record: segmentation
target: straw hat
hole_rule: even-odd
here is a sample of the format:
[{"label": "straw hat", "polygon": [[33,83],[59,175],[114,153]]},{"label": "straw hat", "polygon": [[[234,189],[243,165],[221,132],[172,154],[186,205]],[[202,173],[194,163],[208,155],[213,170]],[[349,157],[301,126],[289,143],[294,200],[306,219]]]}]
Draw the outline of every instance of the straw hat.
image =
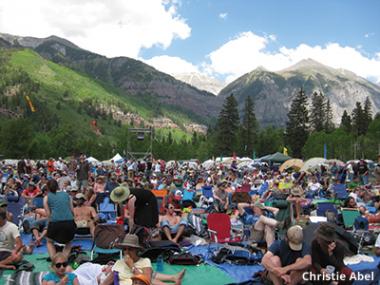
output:
[{"label": "straw hat", "polygon": [[137,235],[133,234],[126,234],[122,242],[118,243],[117,246],[119,248],[129,247],[134,248],[141,248],[141,246],[139,244],[139,240]]},{"label": "straw hat", "polygon": [[131,277],[132,281],[135,280],[141,281],[142,282],[147,285],[150,285],[151,283],[147,276],[143,274],[137,274],[139,275],[135,275]]},{"label": "straw hat", "polygon": [[130,191],[128,187],[126,186],[118,186],[111,192],[110,197],[113,202],[119,203],[125,201],[129,197],[130,193]]}]

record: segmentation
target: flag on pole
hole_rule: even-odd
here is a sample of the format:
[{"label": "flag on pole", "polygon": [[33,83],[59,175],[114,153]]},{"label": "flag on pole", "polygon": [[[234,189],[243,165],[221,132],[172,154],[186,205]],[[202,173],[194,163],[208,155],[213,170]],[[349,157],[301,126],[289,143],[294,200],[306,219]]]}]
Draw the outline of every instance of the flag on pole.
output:
[{"label": "flag on pole", "polygon": [[283,154],[288,156],[288,149],[285,147],[283,147]]}]

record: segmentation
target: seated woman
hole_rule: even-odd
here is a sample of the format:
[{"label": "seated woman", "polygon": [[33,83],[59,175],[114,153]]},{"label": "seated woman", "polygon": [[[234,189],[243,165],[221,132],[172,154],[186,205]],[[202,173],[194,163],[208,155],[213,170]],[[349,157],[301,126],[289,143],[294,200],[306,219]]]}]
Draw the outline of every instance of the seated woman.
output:
[{"label": "seated woman", "polygon": [[169,275],[157,273],[153,273],[151,262],[148,258],[143,258],[138,256],[138,250],[142,247],[140,247],[137,235],[131,234],[127,234],[124,238],[122,243],[119,244],[119,247],[123,248],[124,252],[124,257],[122,260],[118,260],[112,268],[113,274],[108,274],[101,284],[102,285],[120,284],[121,285],[132,285],[132,279],[134,275],[144,275],[148,280],[152,280],[151,284],[158,285],[166,284],[165,281],[174,282],[174,284],[179,285],[181,284],[185,273],[184,269],[176,275]]},{"label": "seated woman", "polygon": [[316,235],[311,245],[312,257],[312,268],[315,274],[327,274],[326,267],[329,265],[335,267],[335,273],[340,272],[338,273],[346,275],[345,282],[340,281],[340,282],[323,281],[317,282],[315,280],[313,284],[335,284],[351,284],[353,281],[349,281],[352,271],[345,265],[343,261],[345,253],[344,246],[340,243],[333,225],[326,223],[321,223],[319,227],[316,232]]},{"label": "seated woman", "polygon": [[79,283],[78,279],[75,274],[70,272],[66,272],[67,267],[68,263],[66,255],[61,252],[59,252],[54,255],[52,259],[52,263],[51,268],[52,268],[52,272],[50,272],[42,278],[42,285],[79,285]]},{"label": "seated woman", "polygon": [[173,204],[169,204],[165,207],[166,209],[166,215],[162,216],[160,225],[167,239],[177,243],[182,236],[188,224],[186,219],[181,218],[176,212]]}]

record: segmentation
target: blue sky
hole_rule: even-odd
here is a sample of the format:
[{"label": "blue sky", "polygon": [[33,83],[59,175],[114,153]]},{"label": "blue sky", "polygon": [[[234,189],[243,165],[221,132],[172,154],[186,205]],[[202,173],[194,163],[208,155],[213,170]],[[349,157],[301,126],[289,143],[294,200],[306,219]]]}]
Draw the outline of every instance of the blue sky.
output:
[{"label": "blue sky", "polygon": [[[201,62],[206,54],[217,48],[240,32],[251,31],[259,35],[275,34],[278,42],[272,44],[268,50],[278,49],[279,46],[295,47],[302,43],[306,43],[310,45],[322,45],[330,42],[334,42],[355,47],[362,46],[363,52],[373,55],[380,50],[380,1],[326,0],[311,1],[299,0],[290,1],[270,0],[261,1],[235,0],[224,0],[210,1],[195,0],[191,1],[182,1],[178,11],[192,29],[190,37],[184,40],[175,40],[167,50],[158,47],[142,50],[141,57],[148,58],[161,54],[168,54],[185,58],[193,62]],[[224,20],[218,16],[223,13],[227,14]]]},{"label": "blue sky", "polygon": [[312,58],[326,65],[350,70],[361,76],[380,84],[380,27],[379,23],[380,1],[374,0],[275,0],[110,0],[1,0],[0,5],[0,32],[24,36],[46,37],[53,34],[68,39],[81,47],[110,57],[119,56],[127,56],[141,60],[166,73],[175,74],[189,72],[196,72],[228,82],[260,66],[275,71],[283,69],[303,59]]}]

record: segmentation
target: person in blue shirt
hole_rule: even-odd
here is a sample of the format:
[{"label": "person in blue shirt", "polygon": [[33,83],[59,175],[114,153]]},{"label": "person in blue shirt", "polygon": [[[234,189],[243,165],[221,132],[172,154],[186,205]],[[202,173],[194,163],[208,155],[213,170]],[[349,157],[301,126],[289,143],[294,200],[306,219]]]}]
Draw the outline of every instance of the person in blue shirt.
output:
[{"label": "person in blue shirt", "polygon": [[296,285],[302,281],[302,276],[305,271],[309,270],[312,264],[311,251],[310,245],[303,241],[303,231],[301,226],[297,225],[289,228],[286,235],[285,239],[275,241],[269,248],[262,260],[262,264],[268,273],[267,277],[275,285],[285,284]]},{"label": "person in blue shirt", "polygon": [[51,263],[52,272],[50,272],[42,278],[42,285],[79,285],[79,282],[77,277],[74,273],[68,272],[66,272],[67,266],[68,268],[68,263],[66,255],[61,252],[58,253],[53,256],[52,261],[52,265]]}]

